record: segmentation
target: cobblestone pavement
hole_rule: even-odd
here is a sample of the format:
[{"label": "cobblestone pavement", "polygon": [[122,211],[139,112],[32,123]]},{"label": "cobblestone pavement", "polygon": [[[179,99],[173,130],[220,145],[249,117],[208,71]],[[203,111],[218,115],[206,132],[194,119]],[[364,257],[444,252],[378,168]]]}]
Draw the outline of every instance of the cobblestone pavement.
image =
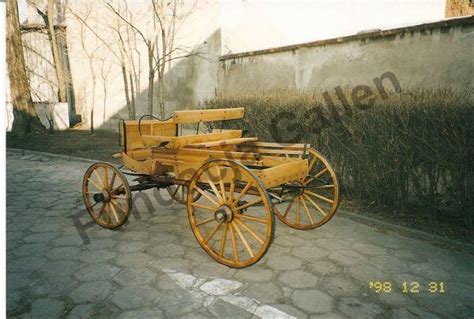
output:
[{"label": "cobblestone pavement", "polygon": [[[154,198],[147,204],[144,192],[135,198],[136,211],[121,229],[114,232],[89,223],[90,219],[83,207],[81,195],[81,178],[89,163],[45,158],[39,155],[17,155],[10,152],[7,157],[7,307],[9,317],[40,318],[80,318],[101,317],[136,318],[187,317],[245,318],[286,315],[301,318],[443,318],[468,317],[474,315],[474,256],[437,247],[429,243],[386,232],[337,216],[321,229],[310,231],[296,231],[277,221],[275,239],[263,259],[254,266],[241,270],[231,269],[215,262],[200,248],[189,227],[185,206],[164,201],[160,206]],[[392,282],[391,292],[378,293],[368,287],[370,281]],[[428,293],[429,282],[444,283],[444,292]],[[402,293],[402,283],[407,281],[409,289],[420,292]],[[146,205],[153,205],[150,212]]]}]

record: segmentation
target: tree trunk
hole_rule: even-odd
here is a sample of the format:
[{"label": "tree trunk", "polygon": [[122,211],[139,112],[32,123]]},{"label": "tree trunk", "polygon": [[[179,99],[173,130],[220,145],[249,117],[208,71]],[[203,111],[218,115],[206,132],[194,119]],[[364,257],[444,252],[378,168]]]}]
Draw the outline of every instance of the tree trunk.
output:
[{"label": "tree trunk", "polygon": [[131,106],[132,120],[135,120],[136,115],[135,106],[135,93],[133,79],[131,72],[129,75],[130,80],[131,96]]},{"label": "tree trunk", "polygon": [[32,132],[45,132],[46,128],[41,123],[37,115],[31,96],[29,81],[26,71],[20,28],[17,1],[13,0],[7,0],[6,7],[7,59],[8,70],[10,81],[11,100],[13,105],[14,119],[12,127],[12,134],[23,135]]},{"label": "tree trunk", "polygon": [[147,103],[148,107],[148,113],[149,115],[153,115],[153,105],[154,83],[154,79],[155,73],[153,61],[153,47],[151,41],[149,41],[148,44],[148,65],[149,69],[148,76],[148,99]]},{"label": "tree trunk", "polygon": [[164,29],[161,25],[162,45],[162,61],[159,67],[158,74],[159,72],[159,99],[160,115],[163,120],[165,117],[165,111],[164,96],[165,92],[164,87],[164,78],[166,62],[167,55],[167,51],[166,34]]},{"label": "tree trunk", "polygon": [[64,72],[63,63],[59,52],[56,32],[54,28],[54,10],[55,0],[48,0],[47,13],[47,18],[45,22],[47,21],[46,25],[48,29],[48,34],[56,73],[58,79],[59,91],[59,102],[67,102],[67,80]]},{"label": "tree trunk", "polygon": [[160,71],[158,75],[159,89],[159,99],[160,115],[161,119],[164,119],[165,117],[165,113],[164,94],[164,74]]},{"label": "tree trunk", "polygon": [[128,81],[126,70],[126,67],[124,62],[122,59],[121,64],[121,69],[123,78],[124,88],[125,95],[128,113],[129,120],[135,119],[134,118],[132,111],[132,108],[129,94]]}]

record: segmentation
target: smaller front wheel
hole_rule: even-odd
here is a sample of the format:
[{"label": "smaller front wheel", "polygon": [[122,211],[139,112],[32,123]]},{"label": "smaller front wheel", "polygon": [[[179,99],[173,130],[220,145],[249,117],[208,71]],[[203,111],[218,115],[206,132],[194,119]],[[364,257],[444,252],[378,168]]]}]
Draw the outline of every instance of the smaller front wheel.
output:
[{"label": "smaller front wheel", "polygon": [[86,208],[94,221],[102,227],[110,229],[116,228],[124,224],[129,217],[132,205],[131,192],[128,182],[124,175],[112,165],[104,162],[99,162],[90,166],[84,175],[82,187],[83,197]]}]

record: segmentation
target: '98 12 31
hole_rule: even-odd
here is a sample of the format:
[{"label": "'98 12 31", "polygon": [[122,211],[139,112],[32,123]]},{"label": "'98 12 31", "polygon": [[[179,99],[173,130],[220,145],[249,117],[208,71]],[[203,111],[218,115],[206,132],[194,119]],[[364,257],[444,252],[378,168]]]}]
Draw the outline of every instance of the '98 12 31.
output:
[{"label": "'98 12 31", "polygon": [[410,293],[414,294],[422,292],[433,293],[438,293],[442,294],[446,292],[446,286],[444,282],[440,281],[433,281],[425,283],[414,281],[403,281],[399,286],[395,285],[390,281],[369,281],[369,289],[377,293],[389,293],[397,291],[401,291],[403,293],[410,294]]}]

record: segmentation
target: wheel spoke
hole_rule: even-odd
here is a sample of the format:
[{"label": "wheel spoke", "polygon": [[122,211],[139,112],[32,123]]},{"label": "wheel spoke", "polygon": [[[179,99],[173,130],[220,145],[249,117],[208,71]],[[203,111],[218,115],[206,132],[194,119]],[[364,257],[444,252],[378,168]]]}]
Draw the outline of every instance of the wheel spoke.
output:
[{"label": "wheel spoke", "polygon": [[214,212],[217,210],[217,207],[211,207],[209,206],[196,203],[191,203],[191,205],[195,207],[204,209],[209,211]]},{"label": "wheel spoke", "polygon": [[211,218],[208,218],[202,221],[195,224],[196,227],[198,227],[205,224],[210,222],[216,219],[213,217],[209,217]]},{"label": "wheel spoke", "polygon": [[286,218],[292,206],[296,199],[296,197],[293,197],[293,199],[286,209],[284,214],[283,217]]},{"label": "wheel spoke", "polygon": [[122,187],[124,187],[124,184],[122,183],[110,192],[113,194],[114,194]]},{"label": "wheel spoke", "polygon": [[232,204],[233,202],[233,195],[235,188],[235,184],[234,180],[231,180],[229,194],[229,202],[227,203]]},{"label": "wheel spoke", "polygon": [[237,204],[244,194],[249,190],[253,183],[253,180],[252,180],[248,182],[244,188],[239,194],[236,199],[235,199],[233,204]]},{"label": "wheel spoke", "polygon": [[300,197],[297,197],[297,201],[296,216],[296,225],[299,225],[300,223],[300,208],[301,204],[300,201]]},{"label": "wheel spoke", "polygon": [[125,196],[119,195],[114,195],[110,196],[114,199],[127,200],[129,199]]},{"label": "wheel spoke", "polygon": [[233,249],[234,257],[235,262],[239,263],[239,257],[236,243],[234,230],[233,227],[233,223],[229,224],[230,232],[231,241]]},{"label": "wheel spoke", "polygon": [[217,223],[212,229],[208,236],[207,237],[204,241],[204,242],[206,245],[209,241],[214,235],[220,227],[223,224]]},{"label": "wheel spoke", "polygon": [[211,187],[215,195],[220,203],[221,204],[225,203],[219,192],[216,186],[209,177],[209,176],[206,171],[206,178],[207,182]]},{"label": "wheel spoke", "polygon": [[263,198],[261,197],[255,200],[242,205],[236,208],[236,210],[240,210],[250,207],[263,201]]},{"label": "wheel spoke", "polygon": [[106,219],[106,223],[109,224],[110,224],[110,209],[108,204],[105,205]]},{"label": "wheel spoke", "polygon": [[103,185],[102,178],[99,174],[97,169],[93,171],[93,172],[96,177],[98,181],[102,186],[102,189],[106,187]]},{"label": "wheel spoke", "polygon": [[[100,209],[98,213],[96,218],[97,218],[98,221],[101,217],[103,213],[105,207],[105,203],[104,202]],[[97,201],[96,204],[98,203]]]},{"label": "wheel spoke", "polygon": [[91,176],[90,178],[89,176],[88,181],[92,183],[94,187],[98,190],[102,190],[104,188],[100,186],[95,182],[94,181]]},{"label": "wheel spoke", "polygon": [[108,189],[109,188],[108,179],[108,171],[107,167],[103,167],[104,169],[104,182],[103,180],[104,187]]},{"label": "wheel spoke", "polygon": [[304,210],[305,210],[308,217],[312,225],[314,224],[314,222],[310,212],[305,201],[303,196],[301,196],[301,201],[303,204]]},{"label": "wheel spoke", "polygon": [[110,207],[112,210],[113,215],[116,221],[116,223],[120,223],[120,220],[118,216],[117,212],[113,203],[111,201],[110,204],[111,202]]},{"label": "wheel spoke", "polygon": [[93,204],[88,207],[91,208],[92,208],[98,204],[100,202],[94,202]]},{"label": "wheel spoke", "polygon": [[259,223],[266,224],[267,224],[267,220],[262,218],[247,215],[239,214],[235,214],[235,217],[242,219],[243,219]]},{"label": "wheel spoke", "polygon": [[172,195],[170,196],[174,197],[179,190],[180,187],[178,186],[177,185]]},{"label": "wheel spoke", "polygon": [[237,233],[239,236],[245,247],[253,259],[254,255],[254,254],[250,246],[245,237],[242,233],[240,229],[237,224],[238,223],[233,223],[233,226],[237,232]]},{"label": "wheel spoke", "polygon": [[224,203],[227,203],[226,197],[226,193],[223,181],[221,174],[220,166],[216,165],[217,171],[218,171],[219,181],[221,191],[221,195]]},{"label": "wheel spoke", "polygon": [[111,201],[115,206],[115,207],[120,209],[125,215],[127,214],[125,210],[116,202],[112,199]]},{"label": "wheel spoke", "polygon": [[325,189],[334,188],[334,185],[332,184],[327,184],[329,185],[324,185],[315,187],[311,187],[309,188],[321,189]]},{"label": "wheel spoke", "polygon": [[317,155],[316,157],[315,155],[313,160],[312,158],[312,160],[308,167],[308,172],[311,172],[311,170],[318,159]]},{"label": "wheel spoke", "polygon": [[309,200],[312,205],[313,205],[325,218],[327,214],[322,210],[320,206],[315,203],[310,197],[304,194],[303,195],[304,197]]},{"label": "wheel spoke", "polygon": [[220,206],[220,204],[213,199],[207,194],[209,193],[207,193],[199,187],[200,186],[195,185],[195,189],[202,195],[208,199],[210,201],[217,206]]},{"label": "wheel spoke", "polygon": [[264,243],[264,240],[258,235],[257,234],[252,228],[241,220],[239,219],[235,219],[236,223],[237,223],[241,226],[253,236],[256,240],[262,244]]},{"label": "wheel spoke", "polygon": [[226,224],[228,223],[224,224],[224,228],[222,233],[220,249],[219,255],[222,259],[224,252],[227,238],[227,234],[228,224]]},{"label": "wheel spoke", "polygon": [[110,183],[110,189],[112,189],[114,185],[115,181],[115,179],[117,175],[115,171],[113,171],[113,172]]},{"label": "wheel spoke", "polygon": [[305,190],[304,193],[307,194],[314,196],[318,198],[331,204],[335,203],[334,202],[334,201],[325,197],[312,192],[307,190]]},{"label": "wheel spoke", "polygon": [[185,190],[184,186],[179,187],[181,188],[181,198],[184,203],[185,200]]}]

